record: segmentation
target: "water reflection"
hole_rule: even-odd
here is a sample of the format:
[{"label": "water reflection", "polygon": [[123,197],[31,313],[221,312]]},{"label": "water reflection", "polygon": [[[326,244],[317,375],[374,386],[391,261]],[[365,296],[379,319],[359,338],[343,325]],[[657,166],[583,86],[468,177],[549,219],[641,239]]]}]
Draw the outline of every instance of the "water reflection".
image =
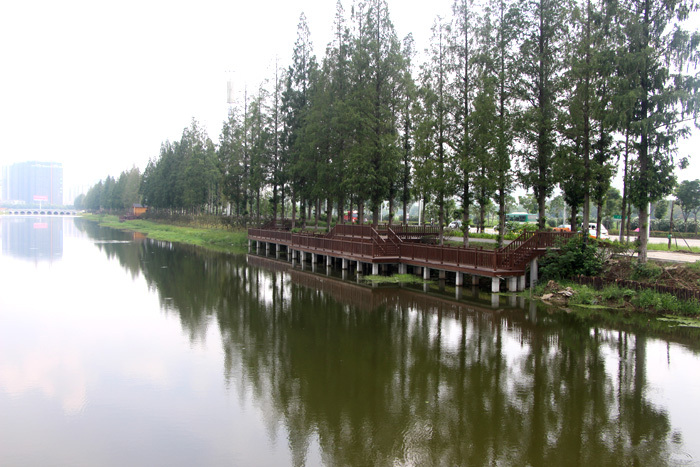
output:
[{"label": "water reflection", "polygon": [[64,225],[63,218],[51,217],[34,217],[30,218],[9,216],[4,216],[0,225],[2,233],[2,254],[28,260],[39,261],[49,261],[60,260],[63,255],[63,229]]},{"label": "water reflection", "polygon": [[[700,451],[690,443],[699,433],[697,424],[678,428],[671,420],[681,416],[659,392],[669,391],[648,368],[650,349],[668,348],[668,371],[692,387],[700,370],[697,333],[686,331],[661,336],[641,329],[616,329],[541,308],[521,300],[467,302],[408,289],[371,288],[327,276],[325,266],[318,271],[256,256],[226,256],[188,247],[143,240],[128,250],[113,243],[100,243],[96,246],[134,274],[142,274],[157,293],[164,309],[176,315],[193,342],[204,339],[212,323],[218,325],[223,347],[225,384],[246,398],[252,397],[264,413],[264,423],[272,440],[283,426],[295,466],[308,462],[316,442],[323,463],[343,465],[613,465],[624,464],[665,465],[679,460],[700,459]],[[688,357],[692,368],[673,367],[676,356]],[[698,407],[690,393],[680,406]]]}]

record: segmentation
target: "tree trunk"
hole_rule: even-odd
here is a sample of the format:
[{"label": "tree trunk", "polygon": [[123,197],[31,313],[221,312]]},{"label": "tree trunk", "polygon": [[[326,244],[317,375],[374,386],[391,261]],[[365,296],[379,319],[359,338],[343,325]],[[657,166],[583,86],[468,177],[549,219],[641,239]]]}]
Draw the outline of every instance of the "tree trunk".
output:
[{"label": "tree trunk", "polygon": [[438,198],[439,211],[438,212],[439,232],[439,243],[441,246],[444,245],[444,196],[441,192]]},{"label": "tree trunk", "polygon": [[463,217],[462,221],[463,223],[462,227],[463,233],[463,243],[464,247],[469,247],[469,235],[470,231],[469,227],[470,213],[470,200],[469,185],[465,182],[463,185],[463,193],[462,197],[463,203]]},{"label": "tree trunk", "polygon": [[326,231],[330,233],[332,221],[332,201],[330,197],[328,197],[326,201],[326,208],[327,226]]}]

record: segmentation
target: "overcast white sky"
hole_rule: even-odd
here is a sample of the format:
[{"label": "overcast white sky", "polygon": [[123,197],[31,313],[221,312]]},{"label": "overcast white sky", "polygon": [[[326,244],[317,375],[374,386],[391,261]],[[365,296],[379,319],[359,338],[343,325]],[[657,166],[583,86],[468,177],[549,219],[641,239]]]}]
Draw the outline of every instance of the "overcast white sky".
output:
[{"label": "overcast white sky", "polygon": [[[300,13],[306,14],[317,56],[322,56],[331,33],[336,0],[194,0],[123,0],[117,3],[97,0],[26,0],[3,2],[0,13],[0,166],[31,159],[64,163],[64,192],[77,185],[89,185],[109,175],[116,175],[134,165],[143,170],[149,158],[158,156],[162,141],[178,139],[193,117],[202,124],[216,143],[227,113],[226,78],[231,74],[238,92],[246,85],[255,90],[262,79],[274,77],[275,56],[283,68],[289,64]],[[449,15],[452,0],[389,0],[391,17],[400,38],[412,31],[419,51],[426,47],[434,17]],[[700,177],[700,161],[694,160],[691,168],[680,175],[682,179]],[[700,145],[700,130],[694,140],[683,145],[682,154],[689,154]],[[344,0],[346,10],[352,1]]]}]

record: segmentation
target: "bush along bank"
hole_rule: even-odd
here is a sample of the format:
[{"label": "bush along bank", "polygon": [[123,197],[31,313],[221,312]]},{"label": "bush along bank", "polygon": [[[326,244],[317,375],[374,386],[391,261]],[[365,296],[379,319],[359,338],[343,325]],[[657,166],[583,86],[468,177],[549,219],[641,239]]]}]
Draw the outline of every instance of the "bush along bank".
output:
[{"label": "bush along bank", "polygon": [[533,291],[534,295],[549,303],[566,306],[573,305],[588,307],[597,307],[630,312],[700,317],[700,262],[684,264],[667,264],[651,262],[640,264],[617,245],[592,241],[585,242],[580,238],[573,238],[556,250],[550,250],[541,262],[542,281]]}]

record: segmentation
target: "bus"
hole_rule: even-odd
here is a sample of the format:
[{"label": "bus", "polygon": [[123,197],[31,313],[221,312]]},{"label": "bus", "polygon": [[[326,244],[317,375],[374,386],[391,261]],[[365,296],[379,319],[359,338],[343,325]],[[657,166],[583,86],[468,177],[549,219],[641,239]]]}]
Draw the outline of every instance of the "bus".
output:
[{"label": "bus", "polygon": [[531,214],[524,212],[515,212],[506,214],[506,219],[505,217],[506,222],[532,223],[536,223],[538,220],[538,214]]}]

